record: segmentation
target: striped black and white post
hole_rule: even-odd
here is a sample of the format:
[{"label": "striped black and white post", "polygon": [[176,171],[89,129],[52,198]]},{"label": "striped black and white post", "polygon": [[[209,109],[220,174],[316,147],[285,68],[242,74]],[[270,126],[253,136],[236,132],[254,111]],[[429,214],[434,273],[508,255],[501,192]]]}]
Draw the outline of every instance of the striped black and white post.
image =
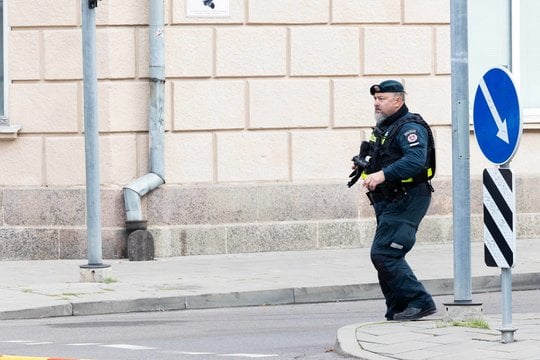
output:
[{"label": "striped black and white post", "polygon": [[516,330],[512,325],[512,283],[511,268],[515,265],[516,245],[516,221],[515,178],[510,168],[492,168],[483,170],[483,189],[484,205],[483,209],[484,219],[484,254],[486,266],[501,267],[502,320],[501,337],[503,343],[510,343],[514,341],[514,334]]},{"label": "striped black and white post", "polygon": [[483,206],[484,222],[484,234],[485,262],[487,266],[506,268],[514,267],[515,259],[516,236],[515,229],[516,220],[515,205],[515,180],[511,169],[507,168],[492,168],[483,170],[483,192],[484,202]]}]

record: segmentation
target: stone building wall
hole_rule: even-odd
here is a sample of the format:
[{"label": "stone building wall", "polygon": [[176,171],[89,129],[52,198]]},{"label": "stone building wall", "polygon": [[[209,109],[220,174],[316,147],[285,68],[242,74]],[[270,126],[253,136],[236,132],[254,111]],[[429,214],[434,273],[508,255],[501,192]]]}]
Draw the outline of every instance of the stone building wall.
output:
[{"label": "stone building wall", "polygon": [[[185,0],[165,0],[166,85],[165,184],[142,199],[144,212],[155,239],[157,256],[310,249],[369,245],[375,218],[361,190],[345,188],[352,155],[358,151],[359,142],[369,135],[374,115],[368,86],[389,78],[401,80],[407,89],[407,106],[431,122],[436,139],[438,162],[434,203],[419,235],[420,242],[451,242],[451,167],[452,153],[449,0],[230,0],[230,17],[221,19],[187,18]],[[85,183],[81,13],[79,0],[8,0],[9,120],[23,127],[15,140],[0,141],[0,259],[31,258],[80,258],[86,256],[84,187]],[[148,0],[102,0],[96,9],[103,245],[105,258],[125,257],[126,234],[122,187],[148,172]],[[523,237],[535,237],[539,231],[533,224],[538,210],[535,187],[524,189],[520,204]],[[540,159],[517,156],[512,166],[524,177],[520,184],[533,186]],[[479,175],[486,164],[471,137],[471,169],[474,189],[479,190]],[[473,194],[475,240],[481,239],[481,194]],[[539,134],[526,128],[519,153],[533,150]]]}]

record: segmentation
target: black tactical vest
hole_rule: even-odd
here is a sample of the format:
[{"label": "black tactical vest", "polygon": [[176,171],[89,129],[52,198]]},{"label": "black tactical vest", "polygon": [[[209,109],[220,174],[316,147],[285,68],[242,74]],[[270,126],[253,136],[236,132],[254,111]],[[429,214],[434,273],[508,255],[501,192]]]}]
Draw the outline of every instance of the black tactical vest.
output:
[{"label": "black tactical vest", "polygon": [[423,119],[419,114],[409,112],[404,116],[396,121],[388,127],[385,131],[381,131],[378,127],[374,128],[370,140],[370,154],[371,158],[368,167],[366,167],[366,174],[374,173],[396,161],[404,155],[390,151],[390,145],[395,138],[401,128],[405,123],[414,122],[419,124],[425,127],[427,131],[429,139],[427,151],[427,157],[424,172],[414,178],[404,179],[400,182],[405,183],[419,182],[429,180],[435,175],[436,165],[436,161],[434,141],[433,135],[429,125]]}]

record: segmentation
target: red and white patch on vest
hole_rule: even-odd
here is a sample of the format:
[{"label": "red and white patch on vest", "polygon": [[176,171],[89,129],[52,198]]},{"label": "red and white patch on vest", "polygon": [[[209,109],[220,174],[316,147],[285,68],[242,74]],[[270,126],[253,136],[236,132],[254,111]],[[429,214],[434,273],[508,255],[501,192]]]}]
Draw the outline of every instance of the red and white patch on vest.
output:
[{"label": "red and white patch on vest", "polygon": [[418,139],[416,134],[414,133],[412,133],[407,136],[407,139],[410,144],[411,143],[418,141],[416,140]]}]

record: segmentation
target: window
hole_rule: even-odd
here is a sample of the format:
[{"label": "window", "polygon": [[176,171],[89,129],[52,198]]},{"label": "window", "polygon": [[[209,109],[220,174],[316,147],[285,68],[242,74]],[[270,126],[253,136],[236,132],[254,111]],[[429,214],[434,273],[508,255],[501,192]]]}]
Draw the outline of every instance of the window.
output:
[{"label": "window", "polygon": [[468,3],[469,54],[469,87],[470,105],[472,109],[476,90],[480,78],[488,69],[498,66],[505,66],[511,69],[518,90],[523,111],[523,123],[540,123],[540,98],[537,85],[540,81],[540,69],[537,65],[540,61],[540,45],[535,37],[540,31],[540,22],[537,21],[537,17],[540,12],[540,0],[476,0]]},{"label": "window", "polygon": [[1,53],[0,60],[0,120],[6,122],[7,118],[5,108],[6,101],[5,100],[6,89],[5,78],[5,50],[4,46],[5,42],[5,35],[6,31],[4,29],[5,23],[6,25],[4,10],[4,0],[0,0],[0,19],[1,23],[0,30],[0,49]]},{"label": "window", "polygon": [[468,29],[469,33],[468,37],[469,67],[469,91],[470,99],[473,100],[477,86],[482,75],[489,69],[496,66],[510,66],[510,34],[509,5],[509,0],[476,0],[469,2],[468,14]]},{"label": "window", "polygon": [[540,122],[540,100],[538,84],[540,81],[540,69],[538,66],[540,59],[540,44],[537,38],[540,28],[538,17],[540,13],[540,2],[536,0],[526,0],[514,1],[514,12],[519,14],[520,22],[515,25],[520,27],[516,29],[517,36],[514,41],[519,43],[517,48],[521,50],[513,52],[514,73],[519,77],[523,111],[525,119],[529,121]]},{"label": "window", "polygon": [[6,19],[7,15],[6,6],[6,0],[0,0],[0,76],[0,140],[12,140],[16,138],[21,126],[19,125],[11,125],[9,120],[7,111],[8,107],[7,96],[8,83],[7,78],[7,52],[6,48],[8,31],[7,25],[8,23]]}]

